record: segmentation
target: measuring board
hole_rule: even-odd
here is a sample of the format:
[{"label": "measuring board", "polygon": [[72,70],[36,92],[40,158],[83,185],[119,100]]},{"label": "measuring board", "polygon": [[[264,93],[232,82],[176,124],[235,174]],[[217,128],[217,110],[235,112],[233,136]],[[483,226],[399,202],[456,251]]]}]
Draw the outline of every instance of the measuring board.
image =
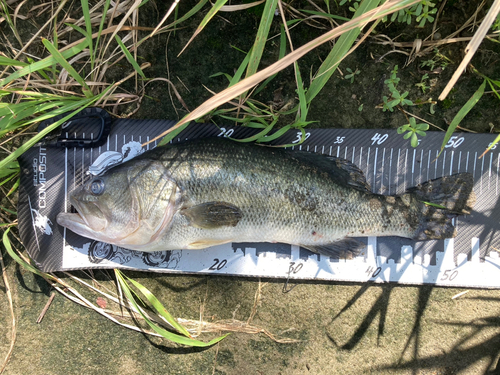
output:
[{"label": "measuring board", "polygon": [[[314,129],[306,131],[306,141],[298,146],[302,132],[290,131],[272,144],[294,144],[289,149],[320,153],[344,158],[356,164],[364,173],[374,193],[388,195],[401,194],[408,188],[431,179],[462,172],[470,172],[474,177],[477,202],[471,215],[454,218],[458,233],[455,239],[419,242],[399,237],[370,237],[358,239],[367,245],[363,255],[351,260],[330,258],[293,245],[264,243],[232,243],[201,250],[188,250],[142,253],[83,238],[55,224],[57,213],[71,210],[67,194],[91,178],[88,169],[98,173],[105,163],[119,163],[156,146],[155,142],[141,148],[141,143],[145,143],[175,123],[162,120],[140,120],[114,119],[111,132],[102,146],[89,148],[59,148],[47,145],[38,145],[25,154],[20,161],[22,169],[19,210],[19,218],[21,237],[31,256],[43,271],[69,270],[87,268],[122,268],[177,273],[194,273],[360,282],[393,282],[405,284],[429,284],[453,286],[500,288],[500,203],[499,199],[500,179],[500,146],[479,159],[480,155],[496,136],[489,134],[454,134],[439,157],[439,150],[444,137],[443,132],[428,132],[417,148],[411,148],[409,142],[392,130]],[[212,125],[193,124],[175,138],[174,143],[200,137],[214,136],[247,137],[255,133],[254,129],[234,127],[219,128]],[[66,133],[68,139],[88,136],[92,139],[100,126],[92,130],[92,121],[86,120],[76,134]]]}]

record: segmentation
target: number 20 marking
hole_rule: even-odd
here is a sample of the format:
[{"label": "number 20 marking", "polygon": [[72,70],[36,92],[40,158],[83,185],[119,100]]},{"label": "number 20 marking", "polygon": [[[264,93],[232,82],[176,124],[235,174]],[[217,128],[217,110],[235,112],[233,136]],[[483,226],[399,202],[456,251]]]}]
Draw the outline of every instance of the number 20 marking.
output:
[{"label": "number 20 marking", "polygon": [[225,128],[220,128],[221,132],[221,133],[218,134],[218,137],[222,136],[226,137],[230,137],[234,132],[234,129],[225,130],[227,129]]},{"label": "number 20 marking", "polygon": [[225,259],[224,259],[221,261],[220,262],[218,258],[213,259],[214,263],[215,262],[209,269],[210,270],[220,270],[227,264],[227,260]]}]

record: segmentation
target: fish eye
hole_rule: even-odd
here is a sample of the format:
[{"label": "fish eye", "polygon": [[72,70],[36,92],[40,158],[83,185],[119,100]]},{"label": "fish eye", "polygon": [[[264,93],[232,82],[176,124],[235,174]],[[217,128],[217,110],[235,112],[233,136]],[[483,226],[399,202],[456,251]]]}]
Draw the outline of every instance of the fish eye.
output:
[{"label": "fish eye", "polygon": [[93,195],[100,195],[104,192],[105,188],[105,186],[104,182],[100,179],[95,179],[91,182],[90,189],[90,190]]}]

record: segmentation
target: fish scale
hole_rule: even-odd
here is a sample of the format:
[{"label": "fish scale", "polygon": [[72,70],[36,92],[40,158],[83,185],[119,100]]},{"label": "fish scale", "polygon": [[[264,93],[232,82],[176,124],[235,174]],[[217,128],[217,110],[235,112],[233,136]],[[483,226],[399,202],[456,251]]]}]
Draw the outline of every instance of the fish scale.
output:
[{"label": "fish scale", "polygon": [[[140,146],[176,123],[172,120],[155,120],[114,119],[110,135],[102,146],[82,149],[46,147],[43,143],[27,151],[19,160],[22,170],[18,212],[20,236],[34,262],[45,272],[79,269],[122,268],[163,272],[210,273],[256,277],[274,277],[361,282],[395,282],[405,284],[428,284],[461,287],[498,287],[498,240],[500,168],[500,156],[496,145],[483,159],[477,159],[495,138],[495,134],[453,134],[439,157],[439,152],[445,133],[429,131],[417,148],[413,149],[395,130],[379,129],[370,130],[350,129],[306,129],[305,143],[297,145],[304,133],[292,130],[270,143],[277,145],[295,144],[292,150],[302,150],[340,157],[355,163],[364,173],[374,193],[391,195],[433,178],[466,172],[473,174],[478,200],[471,215],[461,216],[453,221],[458,233],[455,239],[421,241],[396,237],[377,237],[357,238],[365,243],[366,249],[364,255],[347,261],[334,257],[314,255],[304,248],[290,244],[254,242],[235,242],[199,251],[172,251],[145,253],[128,250],[80,236],[56,224],[57,213],[72,211],[68,197],[74,189],[93,177],[87,172],[95,174],[125,159],[126,155],[135,155],[156,147],[156,141]],[[193,124],[174,138],[173,143],[201,137],[226,135],[238,139],[255,135],[259,130],[242,127],[219,128],[212,124]],[[92,126],[101,124],[99,119],[88,118],[74,120],[92,140]],[[43,173],[32,173],[34,163]],[[112,163],[102,164],[104,159],[116,160]],[[70,133],[67,137],[82,135]]]},{"label": "fish scale", "polygon": [[[293,153],[284,150],[250,144],[242,144],[223,138],[208,138],[157,148],[121,165],[90,181],[71,196],[75,206],[84,208],[80,214],[59,214],[58,222],[79,234],[134,250],[149,251],[184,249],[198,249],[229,242],[281,242],[299,245],[324,254],[338,254],[343,247],[355,255],[364,245],[351,237],[362,236],[397,236],[423,239],[442,238],[454,236],[450,210],[454,210],[454,215],[470,207],[469,197],[472,189],[472,179],[462,175],[451,176],[435,186],[441,189],[450,185],[464,186],[463,191],[434,191],[427,185],[422,185],[422,192],[406,193],[395,197],[372,194],[362,172],[354,165],[346,160],[308,153]],[[93,194],[90,188],[94,182],[108,187],[90,206],[82,207],[88,199],[85,194]],[[100,221],[92,218],[92,210],[96,217],[106,216],[106,212],[113,212],[107,223],[109,228],[94,230],[91,224]],[[428,206],[424,200],[434,200],[449,206],[444,209]],[[138,218],[128,223],[114,223],[113,218]],[[122,193],[114,185],[128,185],[128,193]],[[91,225],[87,227],[81,224],[82,219]],[[124,233],[123,226],[133,234]],[[124,206],[123,199],[132,202]],[[78,223],[73,227],[72,218]]]}]

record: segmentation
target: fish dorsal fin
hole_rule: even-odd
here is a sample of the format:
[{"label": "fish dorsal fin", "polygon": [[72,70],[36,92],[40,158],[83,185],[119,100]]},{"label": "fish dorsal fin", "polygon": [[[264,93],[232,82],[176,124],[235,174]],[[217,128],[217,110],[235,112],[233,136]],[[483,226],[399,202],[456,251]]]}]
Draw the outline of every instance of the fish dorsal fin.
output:
[{"label": "fish dorsal fin", "polygon": [[363,172],[354,164],[345,159],[331,156],[301,151],[291,153],[291,156],[303,162],[306,162],[313,165],[332,176],[338,184],[351,187],[358,190],[371,193],[371,187],[367,182]]},{"label": "fish dorsal fin", "polygon": [[242,217],[241,210],[236,206],[226,202],[219,202],[208,202],[200,204],[181,210],[181,213],[189,219],[191,225],[198,228],[209,229],[213,229],[224,226],[236,226]]}]

